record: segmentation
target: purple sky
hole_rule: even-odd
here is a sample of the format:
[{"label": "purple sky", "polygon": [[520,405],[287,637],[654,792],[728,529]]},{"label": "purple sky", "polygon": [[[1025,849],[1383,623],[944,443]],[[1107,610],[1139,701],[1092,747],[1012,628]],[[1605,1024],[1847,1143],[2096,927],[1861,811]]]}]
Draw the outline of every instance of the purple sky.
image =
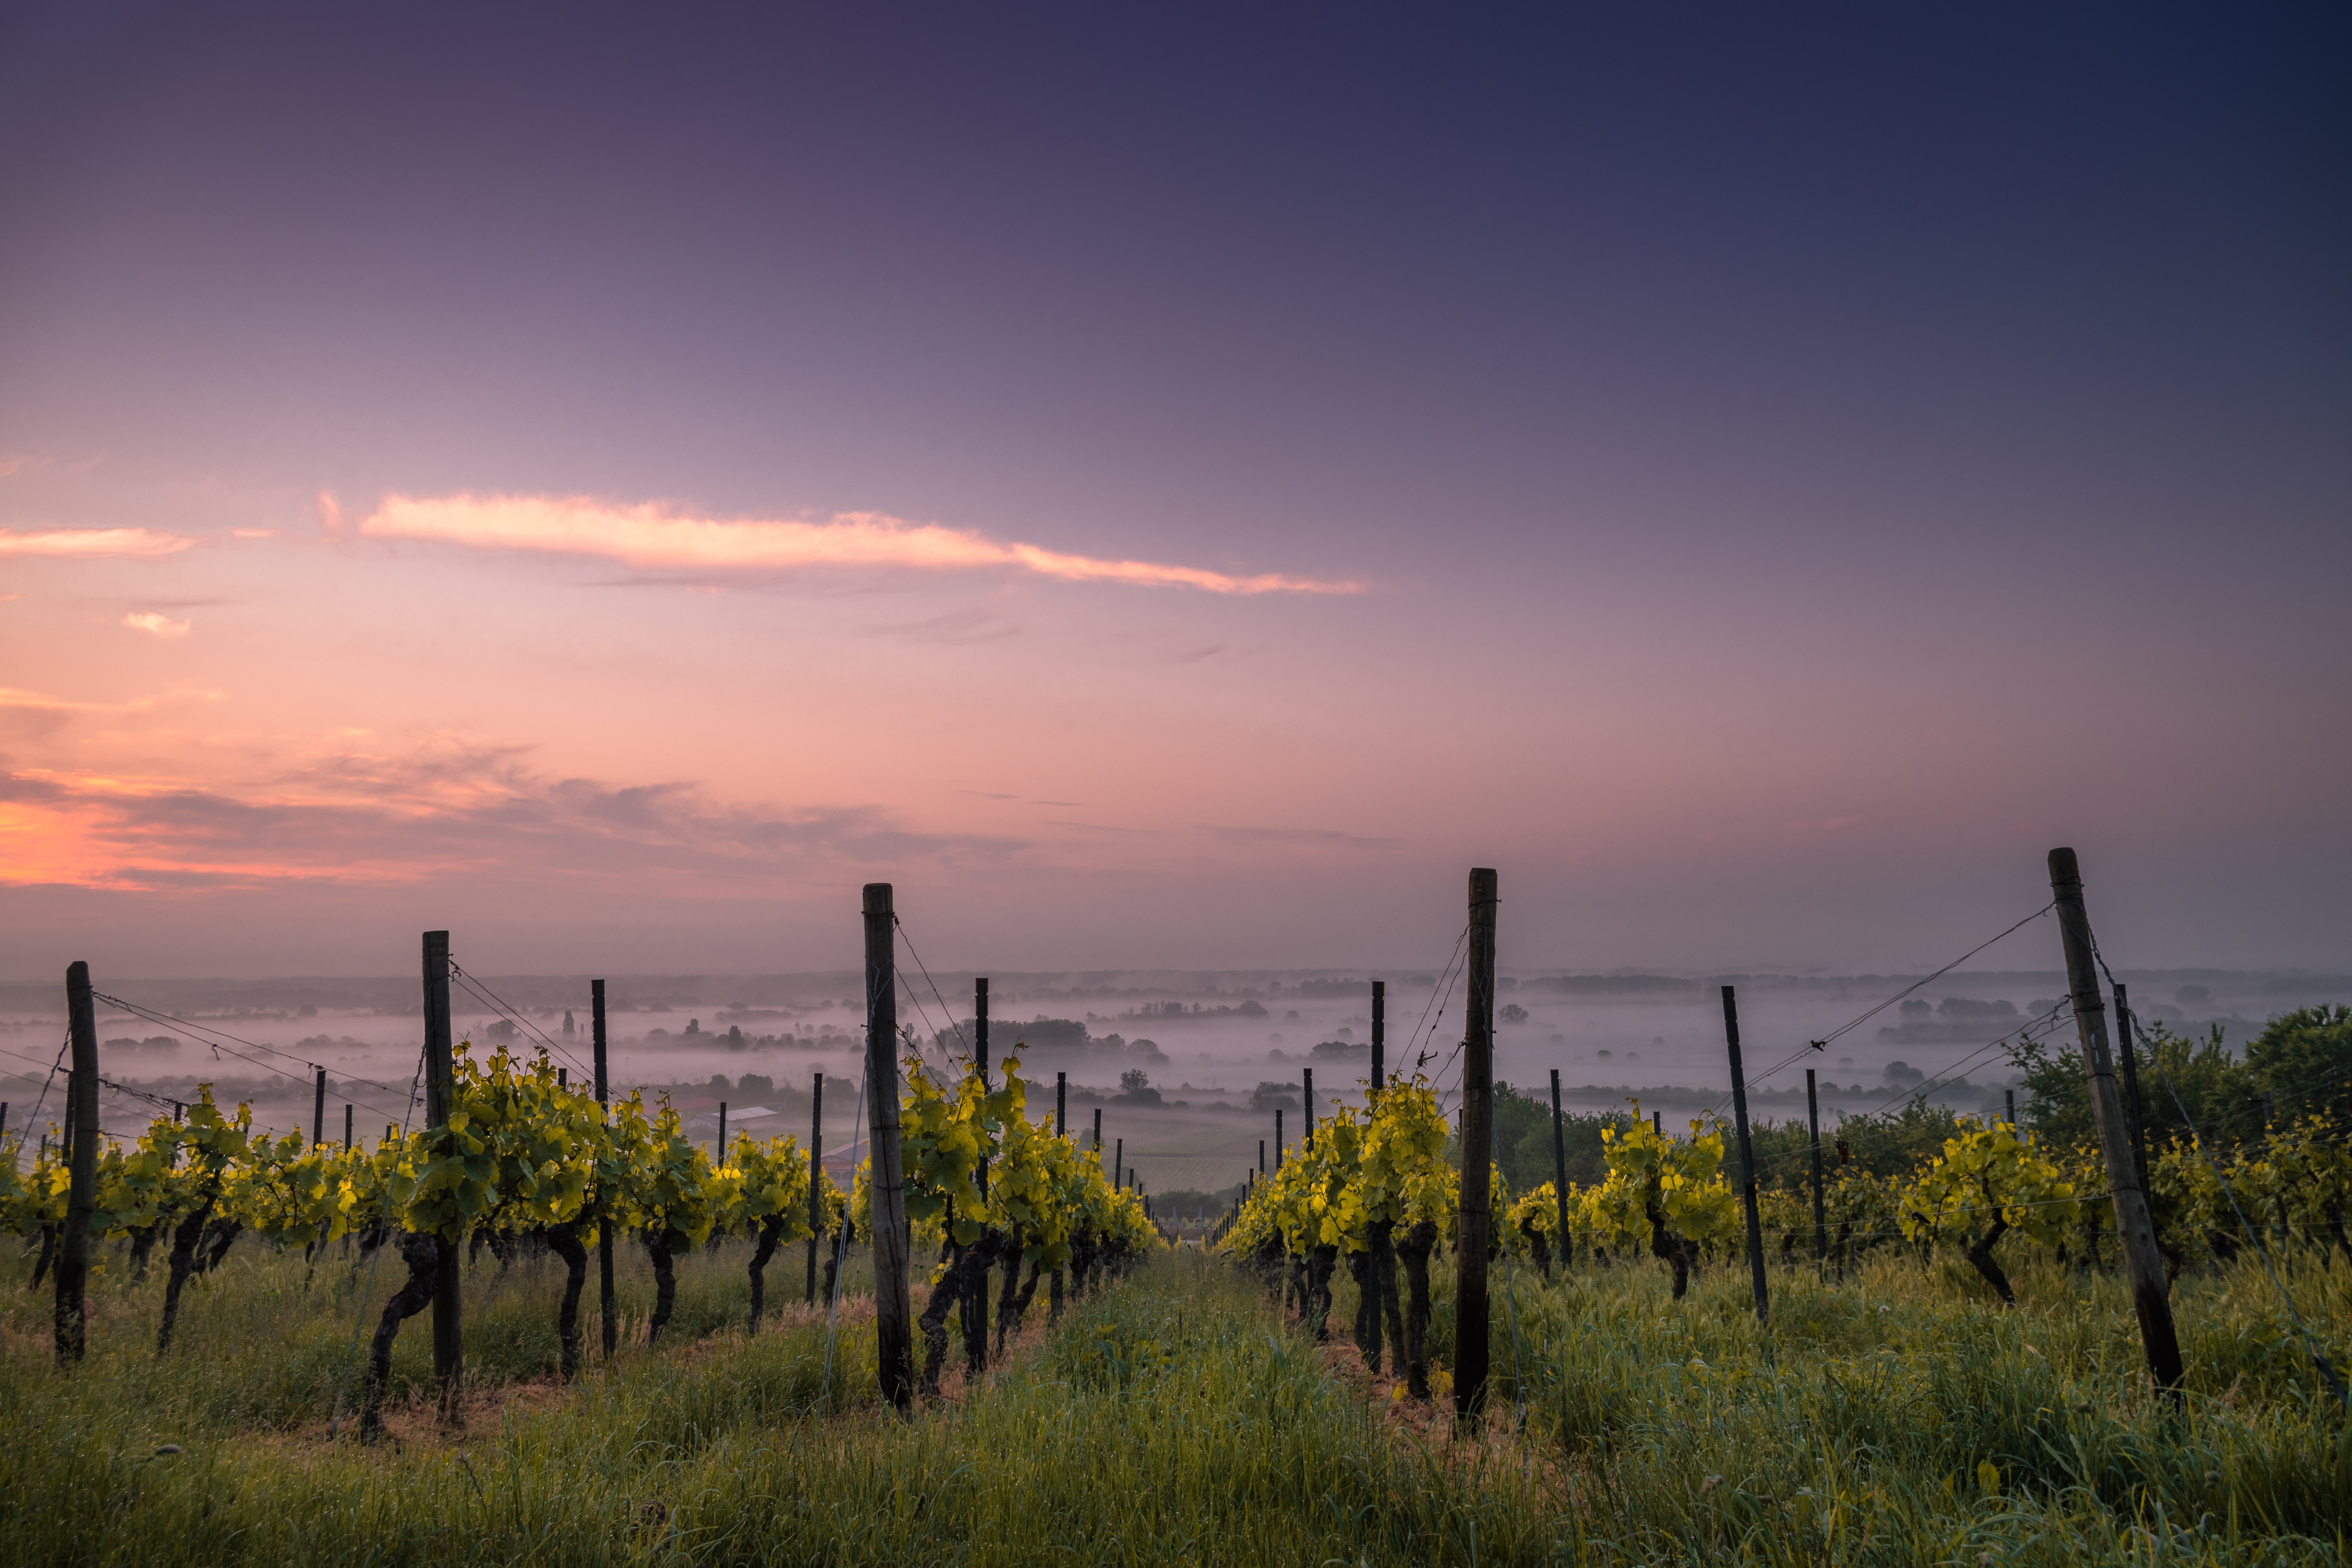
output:
[{"label": "purple sky", "polygon": [[751,11],[49,6],[0,17],[0,918],[12,974],[405,970],[418,928],[451,926],[484,968],[824,969],[855,958],[856,884],[887,877],[935,962],[976,966],[1435,964],[1459,927],[1465,868],[1501,868],[1507,963],[1880,969],[1940,962],[2046,899],[2044,850],[2081,849],[2104,942],[2136,963],[2352,965],[2343,585],[2352,559],[2352,26],[2337,7],[2158,15],[2142,6],[1465,16],[1421,11]]}]

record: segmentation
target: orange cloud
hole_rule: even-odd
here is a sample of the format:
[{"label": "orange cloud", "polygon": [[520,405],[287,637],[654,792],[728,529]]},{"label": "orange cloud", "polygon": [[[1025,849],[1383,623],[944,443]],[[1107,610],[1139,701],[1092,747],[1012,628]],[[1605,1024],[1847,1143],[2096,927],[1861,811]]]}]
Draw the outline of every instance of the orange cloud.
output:
[{"label": "orange cloud", "polygon": [[622,506],[582,497],[458,494],[436,498],[388,497],[357,530],[367,537],[434,541],[474,547],[597,555],[638,567],[701,570],[779,570],[824,565],[960,570],[1012,567],[1066,581],[1183,587],[1221,595],[1360,593],[1360,583],[1266,574],[1238,576],[1194,567],[1070,554],[1017,542],[1002,542],[972,531],[914,522],[875,512],[840,513],[829,521],[716,520],[683,516],[652,504]]},{"label": "orange cloud", "polygon": [[124,625],[133,629],[142,630],[167,641],[186,636],[191,628],[191,621],[184,619],[174,621],[161,614],[153,612],[135,612],[125,615]]},{"label": "orange cloud", "polygon": [[89,530],[57,530],[36,531],[0,531],[0,556],[22,555],[74,558],[158,558],[194,547],[195,539],[138,527]]}]

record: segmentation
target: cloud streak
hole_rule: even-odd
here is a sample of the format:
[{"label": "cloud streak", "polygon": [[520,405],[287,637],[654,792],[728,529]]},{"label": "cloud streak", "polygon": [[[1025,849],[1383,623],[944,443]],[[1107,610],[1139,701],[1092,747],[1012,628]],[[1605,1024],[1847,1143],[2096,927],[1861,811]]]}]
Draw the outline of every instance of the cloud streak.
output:
[{"label": "cloud streak", "polygon": [[625,785],[534,772],[520,748],[436,744],[400,756],[342,752],[268,780],[231,786],[169,777],[0,767],[0,884],[58,884],[122,890],[283,888],[294,885],[397,886],[469,878],[535,884],[551,895],[583,886],[732,888],[789,880],[845,864],[864,867],[914,861],[998,867],[1029,847],[1018,837],[913,831],[877,806],[739,807],[712,802],[684,783]]},{"label": "cloud streak", "polygon": [[0,556],[40,556],[62,558],[109,558],[150,559],[172,555],[194,546],[194,538],[142,528],[114,528],[88,530],[0,531]]},{"label": "cloud streak", "polygon": [[438,542],[473,548],[593,555],[643,569],[781,571],[814,567],[885,566],[935,571],[1015,569],[1062,581],[1184,588],[1225,595],[1361,593],[1360,582],[1264,574],[1240,576],[1191,566],[1077,555],[933,523],[918,523],[876,512],[840,512],[828,521],[707,519],[685,515],[654,504],[621,505],[585,497],[459,494],[436,498],[389,495],[357,529],[364,537]]}]

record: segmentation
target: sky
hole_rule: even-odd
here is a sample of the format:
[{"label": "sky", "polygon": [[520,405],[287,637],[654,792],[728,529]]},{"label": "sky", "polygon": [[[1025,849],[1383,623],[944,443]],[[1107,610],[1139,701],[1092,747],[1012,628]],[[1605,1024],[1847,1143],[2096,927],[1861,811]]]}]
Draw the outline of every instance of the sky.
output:
[{"label": "sky", "polygon": [[[0,973],[400,973],[436,927],[478,973],[800,972],[857,962],[859,885],[887,879],[922,957],[959,968],[1437,966],[1461,928],[1468,868],[1498,868],[1506,968],[1885,971],[1937,965],[2047,901],[2046,850],[2078,848],[2103,948],[2134,964],[2352,966],[2344,583],[2352,562],[2352,23],[2339,7],[204,7],[24,5],[0,25]],[[2054,966],[2051,939],[1986,963]]]}]

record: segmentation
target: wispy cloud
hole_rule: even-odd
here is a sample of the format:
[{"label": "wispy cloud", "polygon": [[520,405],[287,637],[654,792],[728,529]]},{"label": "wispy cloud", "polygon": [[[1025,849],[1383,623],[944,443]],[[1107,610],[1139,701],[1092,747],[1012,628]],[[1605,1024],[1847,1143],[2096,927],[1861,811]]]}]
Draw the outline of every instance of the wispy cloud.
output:
[{"label": "wispy cloud", "polygon": [[26,769],[0,772],[0,883],[62,883],[115,889],[262,888],[292,884],[395,885],[460,877],[534,884],[551,894],[587,883],[756,886],[762,873],[792,879],[842,862],[867,868],[909,858],[994,865],[1027,847],[1020,838],[915,832],[875,806],[751,808],[717,805],[683,783],[625,785],[537,773],[521,748],[436,744],[398,755],[341,752],[273,778],[235,787],[173,778]]},{"label": "wispy cloud", "polygon": [[192,548],[197,542],[192,537],[141,528],[115,528],[85,530],[0,531],[0,556],[42,556],[69,558],[159,558]]},{"label": "wispy cloud", "polygon": [[1212,825],[1203,825],[1203,830],[1233,842],[1287,845],[1295,847],[1362,850],[1392,848],[1402,841],[1394,838],[1366,837],[1328,829],[1291,828]]},{"label": "wispy cloud", "polygon": [[186,637],[193,624],[187,618],[175,621],[161,614],[152,612],[133,612],[124,616],[124,626],[142,631],[165,640]]},{"label": "wispy cloud", "polygon": [[1072,554],[933,523],[918,523],[876,512],[842,512],[828,520],[719,520],[689,516],[653,504],[622,505],[585,497],[458,494],[436,498],[387,497],[357,531],[369,538],[435,541],[478,548],[583,554],[615,560],[641,569],[772,571],[820,566],[885,566],[941,571],[1013,568],[1064,581],[1181,587],[1225,595],[1360,593],[1360,582],[1269,574],[1237,575],[1189,566]]}]

